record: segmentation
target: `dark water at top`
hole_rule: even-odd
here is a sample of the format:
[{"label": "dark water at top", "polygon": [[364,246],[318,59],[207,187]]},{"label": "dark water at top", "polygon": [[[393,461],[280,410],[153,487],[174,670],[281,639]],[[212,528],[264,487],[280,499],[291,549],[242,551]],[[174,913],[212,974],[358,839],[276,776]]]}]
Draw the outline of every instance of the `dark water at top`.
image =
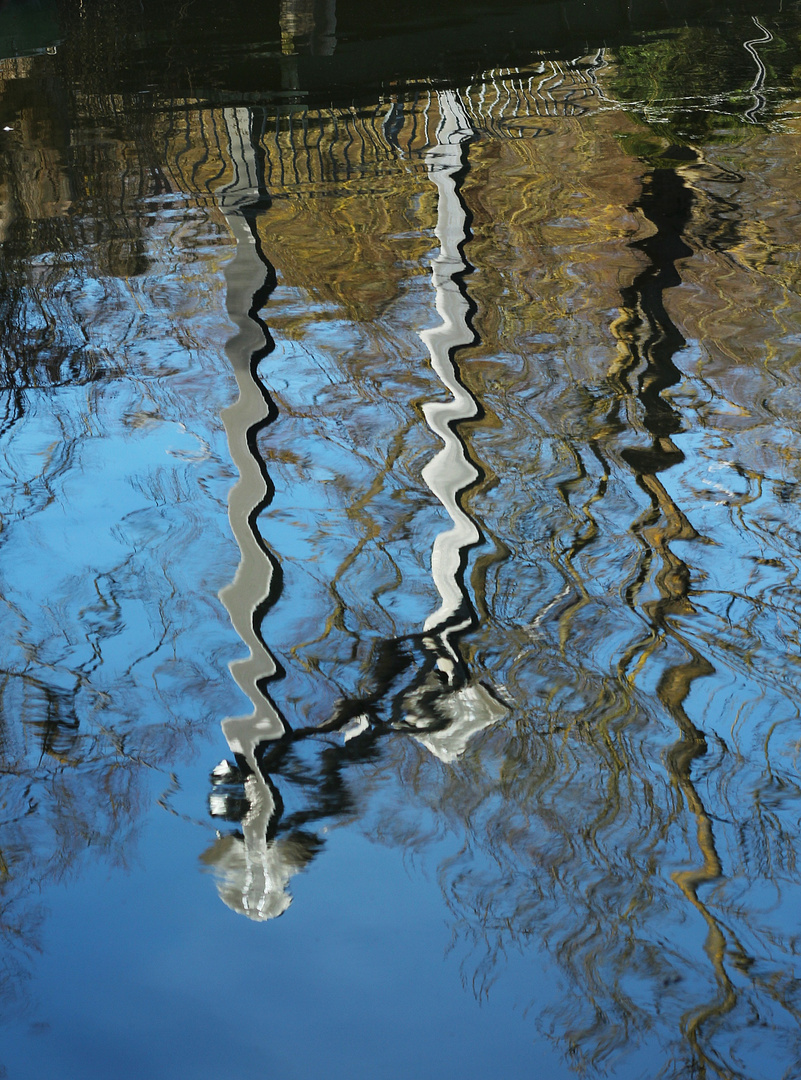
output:
[{"label": "dark water at top", "polygon": [[319,0],[235,4],[13,0],[0,10],[0,592],[2,597],[0,863],[0,1074],[16,1078],[447,1077],[801,1078],[800,826],[801,312],[801,12],[796,4],[388,4]]}]

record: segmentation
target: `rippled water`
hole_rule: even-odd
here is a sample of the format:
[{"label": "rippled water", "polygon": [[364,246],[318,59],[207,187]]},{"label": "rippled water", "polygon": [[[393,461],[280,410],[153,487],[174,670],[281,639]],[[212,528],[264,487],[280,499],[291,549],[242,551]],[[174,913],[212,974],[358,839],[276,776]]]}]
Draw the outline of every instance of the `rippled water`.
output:
[{"label": "rippled water", "polygon": [[801,13],[795,4],[652,11],[563,4],[386,9],[295,1],[217,12],[204,0],[179,8],[14,0],[0,11],[0,125],[2,727],[0,1059],[9,1077],[446,1076],[801,1077],[799,934],[799,505],[801,501],[799,184]]}]

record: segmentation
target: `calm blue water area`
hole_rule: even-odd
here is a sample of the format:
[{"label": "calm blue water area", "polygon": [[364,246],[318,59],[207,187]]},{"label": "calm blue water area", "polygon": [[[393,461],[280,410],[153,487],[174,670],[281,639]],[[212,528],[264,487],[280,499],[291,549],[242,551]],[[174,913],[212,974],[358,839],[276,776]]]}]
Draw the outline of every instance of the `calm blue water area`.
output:
[{"label": "calm blue water area", "polygon": [[[351,830],[333,829],[326,837],[325,850],[309,874],[295,879],[291,919],[279,920],[267,936],[260,925],[233,916],[219,903],[210,878],[197,872],[198,824],[164,812],[153,817],[137,838],[128,867],[114,871],[97,864],[86,867],[70,887],[46,890],[39,900],[47,910],[41,955],[34,959],[35,988],[5,1060],[9,1076],[57,1075],[70,1078],[192,1075],[203,1080],[223,1075],[307,1077],[311,1075],[399,1077],[429,1070],[451,1077],[495,1071],[521,1078],[541,1069],[558,1077],[570,1075],[536,1029],[535,1012],[515,1008],[514,994],[501,990],[479,1004],[464,988],[437,884],[406,864],[402,854]],[[534,966],[528,958],[521,971],[534,1002],[546,1000],[549,980],[558,978],[544,958]],[[171,807],[196,806],[207,777],[200,767],[180,771],[185,786]]]}]

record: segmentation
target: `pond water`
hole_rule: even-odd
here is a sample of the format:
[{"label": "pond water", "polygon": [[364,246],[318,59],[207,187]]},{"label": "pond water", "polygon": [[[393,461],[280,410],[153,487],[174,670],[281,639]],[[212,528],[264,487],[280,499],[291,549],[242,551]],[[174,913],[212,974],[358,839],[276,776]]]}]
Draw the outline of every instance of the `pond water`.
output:
[{"label": "pond water", "polygon": [[309,0],[251,3],[12,0],[0,9],[0,486],[0,593],[2,597],[0,763],[0,1075],[16,1078],[503,1077],[801,1078],[801,710],[801,186],[801,9],[797,3],[442,3]]}]

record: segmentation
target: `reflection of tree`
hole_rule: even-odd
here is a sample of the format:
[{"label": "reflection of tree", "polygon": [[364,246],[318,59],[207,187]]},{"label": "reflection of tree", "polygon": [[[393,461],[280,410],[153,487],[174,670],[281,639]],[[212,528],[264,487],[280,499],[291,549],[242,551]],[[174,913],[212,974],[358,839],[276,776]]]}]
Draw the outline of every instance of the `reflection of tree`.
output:
[{"label": "reflection of tree", "polygon": [[143,762],[127,753],[123,741],[81,728],[76,701],[80,689],[59,687],[36,675],[5,671],[0,678],[0,772],[3,788],[3,804],[0,825],[0,937],[3,959],[0,969],[0,1007],[4,1012],[24,1005],[26,976],[31,954],[39,950],[39,933],[43,915],[40,896],[48,886],[69,880],[88,859],[102,857],[115,866],[125,866],[143,807],[142,774]]},{"label": "reflection of tree", "polygon": [[20,70],[21,61],[0,61],[0,103],[9,130],[1,148],[2,176],[0,183],[0,393],[2,397],[0,424],[4,431],[25,412],[29,397],[60,387],[73,387],[103,379],[116,367],[107,350],[87,338],[80,311],[80,294],[87,279],[110,278],[129,279],[145,273],[148,265],[143,253],[143,215],[131,197],[146,190],[152,164],[146,138],[133,155],[121,140],[88,140],[77,136],[83,123],[102,123],[107,117],[107,102],[82,99],[74,71],[60,54],[38,57]]},{"label": "reflection of tree", "polygon": [[[595,1064],[654,1022],[647,983],[660,998],[659,1014],[687,1039],[676,1068],[740,1077],[736,1054],[721,1049],[738,1035],[738,1021],[727,1026],[725,1017],[754,1008],[763,994],[776,1006],[776,1025],[793,1024],[798,1014],[784,973],[760,974],[752,951],[771,956],[774,944],[770,930],[742,924],[741,913],[710,889],[726,877],[715,826],[697,778],[698,766],[708,752],[708,739],[687,705],[697,682],[715,674],[715,666],[680,625],[694,615],[691,568],[671,545],[701,539],[660,475],[685,461],[675,438],[683,428],[680,414],[663,395],[683,377],[673,358],[686,343],[665,309],[664,292],[680,282],[675,263],[693,253],[682,238],[692,211],[693,193],[679,173],[667,167],[646,176],[639,208],[655,232],[633,245],[647,256],[647,265],[622,292],[622,313],[612,326],[620,351],[609,375],[616,399],[589,447],[601,462],[605,479],[586,507],[588,520],[562,558],[582,600],[561,605],[560,642],[568,644],[593,588],[581,579],[573,563],[598,539],[597,519],[611,471],[610,450],[631,472],[651,504],[631,528],[642,550],[621,588],[631,609],[642,616],[643,630],[622,653],[616,679],[594,683],[586,666],[572,670],[586,702],[586,727],[572,723],[563,737],[545,736],[537,761],[531,732],[520,732],[520,743],[503,760],[512,784],[503,785],[508,835],[530,846],[532,877],[528,896],[510,851],[491,846],[491,853],[521,887],[485,883],[470,867],[476,852],[461,856],[445,872],[456,915],[488,952],[477,978],[489,978],[498,953],[537,930],[580,989],[585,1009],[575,1003],[557,1011],[558,1023],[578,1055]],[[652,707],[637,686],[652,677],[651,666],[660,671],[654,700],[678,728],[680,739],[662,750],[667,783],[662,785],[640,758],[636,739]],[[697,850],[701,864],[673,870],[669,876],[707,927],[694,957],[679,938],[671,949],[669,922],[686,918],[674,911],[659,864],[673,861],[676,842]],[[592,748],[607,780],[587,799]],[[779,826],[773,840],[780,864],[792,855],[792,842]],[[690,965],[696,980],[685,999],[675,991]],[[584,790],[585,814],[576,816],[570,785]],[[550,841],[538,841],[526,818],[537,815]],[[728,806],[742,830],[751,827],[746,808]],[[472,830],[491,835],[492,827],[471,809]],[[751,861],[746,843],[738,852],[739,871]],[[633,443],[632,430],[651,439],[647,448]],[[747,929],[750,949],[740,940]]]},{"label": "reflection of tree", "polygon": [[[564,527],[557,515],[534,559],[514,537],[514,588],[488,599],[483,579],[492,559],[470,553],[489,486],[473,461],[468,425],[479,377],[446,349],[435,356],[451,393],[438,434],[458,465],[431,478],[460,536],[439,532],[434,578],[442,603],[420,634],[370,625],[380,585],[347,595],[348,571],[379,541],[406,542],[427,495],[391,487],[391,473],[431,453],[420,417],[393,401],[400,420],[377,460],[368,430],[361,459],[370,481],[362,487],[345,474],[331,480],[359,537],[330,580],[330,613],[313,631],[348,639],[354,682],[320,675],[340,696],[321,724],[287,730],[264,679],[279,672],[260,626],[279,592],[281,567],[258,531],[271,491],[260,443],[279,407],[257,376],[270,367],[270,336],[259,314],[277,282],[266,256],[267,199],[245,200],[202,224],[233,229],[238,253],[226,269],[230,312],[244,338],[231,345],[243,405],[225,421],[244,486],[232,495],[231,518],[237,538],[253,552],[230,605],[252,656],[234,669],[265,727],[233,721],[226,728],[238,764],[215,769],[212,812],[239,824],[208,851],[227,904],[265,919],[286,909],[289,881],[320,849],[322,824],[358,817],[373,835],[423,856],[443,834],[457,838],[439,873],[456,929],[476,947],[464,970],[480,993],[488,988],[510,947],[543,940],[576,991],[553,1004],[556,1028],[579,1057],[600,1064],[650,1031],[668,1045],[666,1072],[740,1074],[722,1060],[738,1024],[752,1014],[781,1034],[798,1003],[786,955],[795,943],[730,886],[738,878],[789,888],[797,884],[794,832],[780,803],[797,791],[797,779],[766,749],[766,774],[749,785],[750,805],[734,786],[741,761],[702,715],[704,689],[729,658],[734,671],[750,671],[767,652],[704,628],[691,550],[703,543],[694,508],[676,493],[675,476],[685,464],[684,417],[668,397],[682,376],[676,359],[685,342],[664,303],[694,240],[693,153],[675,145],[648,178],[635,210],[655,232],[631,248],[646,268],[626,275],[613,328],[620,354],[603,387],[573,386],[588,447],[566,437],[562,472],[541,459],[549,494],[577,513]],[[112,349],[88,349],[69,301],[51,308],[52,295],[81,276],[101,283],[104,307],[119,304],[113,280],[142,294],[149,230],[174,212],[189,213],[181,193],[201,190],[210,203],[233,169],[225,139],[235,121],[249,119],[257,156],[267,113],[176,107],[167,119],[102,93],[123,50],[105,50],[101,34],[87,52],[84,91],[66,108],[59,92],[42,98],[8,159],[4,369],[11,421],[44,391],[97,383],[141,332],[133,302],[110,321]],[[64,660],[20,630],[30,668],[4,675],[3,766],[12,777],[2,842],[3,924],[14,937],[33,925],[28,889],[65,875],[96,849],[121,860],[140,808],[142,771],[177,758],[188,731],[170,723],[134,730],[145,710],[124,691],[143,655],[130,656],[116,692],[123,718],[86,724],[86,693],[101,696],[103,660],[121,632],[130,595],[155,595],[132,555],[92,577],[90,600],[77,611],[61,596],[57,617],[79,628],[90,658]],[[397,134],[416,120],[412,104],[396,100],[385,122],[394,142],[381,144],[381,118],[349,115],[346,141],[354,154],[337,173],[336,120],[312,130],[301,156],[316,184],[369,176],[372,202],[361,184],[340,249],[321,230],[323,198],[305,200],[306,233],[295,220],[300,199],[283,199],[286,249],[296,248],[299,288],[316,272],[333,307],[355,282],[351,320],[380,324],[405,273],[397,253],[418,264],[421,234],[401,240],[407,193],[381,155],[405,145]],[[609,538],[615,477],[629,499],[645,499],[625,540],[625,603],[599,595],[591,558]],[[527,614],[508,634],[510,682],[534,689],[511,727],[493,731],[496,633],[502,605],[517,598]],[[506,407],[494,412],[515,469],[525,474],[530,415],[517,410],[536,358],[513,379],[497,359]],[[48,506],[81,445],[79,421],[59,410],[60,438],[26,495],[28,509]],[[536,533],[545,499],[515,491],[495,530]],[[150,648],[174,641],[171,618],[195,586],[193,578],[161,592]],[[194,506],[192,486],[162,475],[148,478],[156,506]],[[715,237],[725,246],[738,240],[738,205],[716,203]],[[119,123],[136,130],[136,153],[124,138],[86,139],[81,125]],[[498,79],[498,111],[505,125],[524,91],[523,80]],[[491,139],[483,144],[487,194],[505,187]],[[386,365],[372,381],[354,361],[359,393],[387,399]],[[528,585],[550,558],[563,576],[564,589]],[[780,607],[768,599],[753,604],[753,638]],[[526,214],[502,221],[521,252],[526,244]],[[572,166],[583,152],[566,140],[550,158]],[[385,560],[398,592],[410,583],[391,551]],[[551,135],[565,117],[535,113],[533,96],[526,105]],[[174,570],[165,551],[199,525],[197,521],[151,555]],[[319,656],[302,640],[292,658],[313,667]],[[449,312],[466,321],[458,289],[450,289]],[[154,195],[147,212],[131,211],[131,195]],[[367,253],[357,274],[346,259],[349,249]],[[388,527],[371,499],[386,493]],[[482,730],[480,754],[461,736]],[[305,115],[281,134],[288,143],[305,123]],[[523,329],[544,330],[528,310]],[[544,182],[530,198],[548,206]],[[555,413],[568,416],[567,391]],[[432,416],[430,393],[418,412]],[[485,359],[496,337],[485,332]],[[580,135],[595,150],[591,127]],[[8,607],[15,627],[25,615]]]},{"label": "reflection of tree", "polygon": [[[219,313],[200,309],[194,271],[215,289],[214,265],[193,263],[197,250],[180,228],[204,223],[207,212],[185,197],[181,224],[158,218],[149,199],[166,195],[154,149],[161,118],[98,91],[107,75],[92,62],[104,53],[97,25],[91,49],[81,58],[79,46],[25,60],[0,62],[0,101],[5,119],[0,186],[0,575],[3,650],[0,666],[0,770],[4,787],[0,825],[0,938],[4,947],[0,992],[4,1009],[22,995],[31,956],[36,950],[47,889],[71,879],[91,860],[127,867],[141,821],[190,745],[198,718],[198,702],[187,708],[193,685],[213,683],[204,667],[197,607],[190,657],[182,656],[181,632],[193,601],[174,553],[195,543],[204,511],[192,465],[167,453],[126,461],[129,447],[173,421],[175,432],[214,432],[217,414],[213,393],[194,410],[169,381],[180,363],[188,365]],[[181,306],[163,302],[172,273],[180,284]]]},{"label": "reflection of tree", "polygon": [[688,715],[686,704],[696,681],[715,674],[714,664],[677,628],[677,621],[693,612],[690,566],[671,549],[672,542],[697,540],[699,536],[657,475],[681,463],[685,456],[672,439],[683,428],[679,413],[662,395],[682,376],[673,359],[686,343],[665,309],[664,291],[681,283],[676,262],[693,254],[681,237],[691,219],[693,192],[676,169],[656,169],[645,179],[640,208],[657,231],[636,245],[647,255],[650,264],[623,293],[623,315],[613,327],[624,357],[616,372],[625,396],[627,379],[636,379],[641,424],[653,441],[649,449],[627,448],[620,454],[650,498],[652,510],[633,526],[644,547],[640,571],[630,579],[626,597],[633,605],[655,559],[657,568],[652,577],[657,596],[639,604],[648,624],[648,636],[631,645],[621,664],[621,672],[642,671],[647,659],[668,639],[686,656],[663,667],[655,695],[679,730],[680,739],[668,748],[664,758],[672,785],[681,798],[674,811],[677,820],[686,806],[696,826],[695,840],[701,864],[690,869],[675,870],[670,876],[694,909],[698,911],[708,927],[704,950],[712,968],[716,990],[709,1001],[690,1006],[681,1018],[681,1027],[689,1045],[694,1066],[720,1076],[731,1076],[732,1063],[711,1047],[725,1017],[737,1007],[738,992],[728,968],[731,963],[747,970],[751,960],[717,904],[703,900],[701,893],[725,876],[712,821],[693,775],[695,766],[708,752],[707,736]]},{"label": "reflection of tree", "polygon": [[[650,127],[653,137],[682,143],[689,138],[700,141],[711,135],[716,142],[737,140],[743,122],[756,123],[781,106],[776,89],[791,84],[794,48],[791,44],[796,13],[787,18],[777,9],[760,8],[758,15],[724,8],[704,26],[677,28],[667,34],[647,34],[636,45],[625,43],[616,50],[617,64],[612,79],[615,90]],[[770,25],[777,29],[776,35],[759,21],[770,17]],[[703,101],[711,107],[698,108]],[[749,58],[743,62],[743,49]]]}]

